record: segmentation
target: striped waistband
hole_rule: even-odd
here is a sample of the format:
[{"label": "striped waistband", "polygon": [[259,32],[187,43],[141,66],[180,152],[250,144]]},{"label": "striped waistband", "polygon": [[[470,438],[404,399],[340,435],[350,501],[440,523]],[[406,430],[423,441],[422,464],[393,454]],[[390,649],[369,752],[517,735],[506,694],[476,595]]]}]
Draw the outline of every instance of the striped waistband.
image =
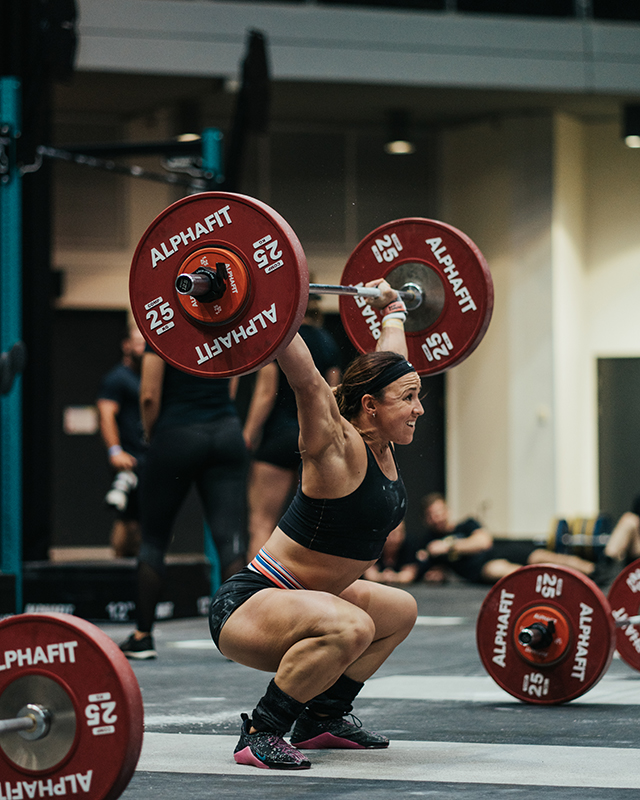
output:
[{"label": "striped waistband", "polygon": [[307,589],[294,575],[275,559],[263,548],[262,548],[253,560],[248,564],[248,568],[267,577],[277,586],[284,589]]}]

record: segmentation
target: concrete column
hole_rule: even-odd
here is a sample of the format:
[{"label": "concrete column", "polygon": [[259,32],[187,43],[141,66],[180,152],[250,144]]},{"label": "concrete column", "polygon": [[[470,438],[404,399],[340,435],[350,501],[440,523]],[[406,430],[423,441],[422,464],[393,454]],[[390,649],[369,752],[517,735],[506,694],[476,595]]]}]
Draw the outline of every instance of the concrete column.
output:
[{"label": "concrete column", "polygon": [[443,146],[443,219],[463,229],[476,242],[489,262],[495,285],[494,318],[484,341],[470,358],[447,375],[447,478],[449,499],[456,514],[477,513],[495,533],[522,536],[545,533],[555,511],[554,366],[552,333],[553,287],[552,254],[553,122],[550,117],[526,117],[478,124],[447,133]]}]

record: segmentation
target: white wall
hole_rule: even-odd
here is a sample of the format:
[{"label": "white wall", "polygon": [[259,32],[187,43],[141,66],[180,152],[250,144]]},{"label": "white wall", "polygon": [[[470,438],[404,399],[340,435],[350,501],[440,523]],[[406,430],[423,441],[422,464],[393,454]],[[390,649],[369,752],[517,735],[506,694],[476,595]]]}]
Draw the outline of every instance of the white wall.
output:
[{"label": "white wall", "polygon": [[577,121],[565,115],[558,115],[555,120],[554,184],[552,238],[553,244],[553,315],[555,456],[557,472],[556,499],[556,514],[566,516],[592,515],[598,511],[596,428],[596,405],[594,377],[587,342],[586,283],[586,232],[587,198],[586,183],[590,168],[586,152],[587,129]]},{"label": "white wall", "polygon": [[638,322],[637,299],[640,295],[640,151],[627,148],[621,138],[619,125],[613,122],[581,124],[565,116],[557,116],[555,130],[554,236],[554,333],[557,490],[556,511],[564,515],[590,515],[599,511],[597,361],[599,357],[640,356],[640,326]]},{"label": "white wall", "polygon": [[611,123],[589,125],[586,140],[586,151],[589,165],[586,178],[587,214],[585,249],[586,253],[587,287],[586,311],[588,323],[589,346],[591,357],[640,356],[640,325],[638,317],[638,299],[640,295],[640,149],[629,149],[622,143],[618,126]]},{"label": "white wall", "polygon": [[551,315],[552,268],[551,245],[552,129],[550,118],[520,117],[494,124],[478,124],[448,135],[444,150],[443,211],[446,220],[466,231],[482,250],[492,271],[496,291],[494,317],[486,337],[469,359],[447,375],[447,476],[449,500],[457,514],[477,513],[495,533],[525,536],[546,530],[554,507],[555,473],[553,442],[553,357]]},{"label": "white wall", "polygon": [[457,514],[478,513],[494,531],[515,536],[545,535],[554,516],[592,515],[598,511],[598,423],[596,361],[602,356],[640,356],[640,330],[637,307],[640,294],[640,151],[628,150],[621,141],[619,126],[613,123],[582,123],[564,114],[552,119],[511,119],[499,125],[479,124],[447,135],[444,148],[444,219],[464,229],[479,245],[491,267],[496,289],[494,316],[487,335],[474,355],[447,375],[447,473],[449,498]]},{"label": "white wall", "polygon": [[508,385],[508,306],[506,302],[509,293],[508,210],[510,203],[510,179],[503,155],[508,138],[505,126],[486,123],[459,129],[444,137],[442,157],[442,219],[466,232],[483,252],[492,274],[495,294],[492,320],[482,343],[466,361],[447,374],[447,495],[453,511],[457,515],[477,513],[495,530],[505,530],[508,517],[508,429],[506,424]]}]

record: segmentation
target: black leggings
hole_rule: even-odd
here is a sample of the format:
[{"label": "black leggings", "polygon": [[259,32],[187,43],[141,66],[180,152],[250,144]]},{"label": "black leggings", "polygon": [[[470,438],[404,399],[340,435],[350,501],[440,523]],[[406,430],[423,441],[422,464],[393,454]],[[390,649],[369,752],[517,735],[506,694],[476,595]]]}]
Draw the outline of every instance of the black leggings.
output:
[{"label": "black leggings", "polygon": [[[147,591],[139,585],[138,622],[140,630],[149,630],[153,619],[151,607],[158,601],[159,586],[164,570],[164,557],[170,544],[175,519],[192,485],[196,486],[203,508],[204,516],[211,531],[217,550],[223,575],[240,558],[244,559],[247,545],[246,506],[246,480],[248,456],[243,437],[240,420],[234,416],[226,416],[212,422],[162,429],[154,436],[147,455],[140,483],[140,515],[142,542],[139,558],[140,578],[147,586]],[[149,567],[157,579],[153,582]]]}]

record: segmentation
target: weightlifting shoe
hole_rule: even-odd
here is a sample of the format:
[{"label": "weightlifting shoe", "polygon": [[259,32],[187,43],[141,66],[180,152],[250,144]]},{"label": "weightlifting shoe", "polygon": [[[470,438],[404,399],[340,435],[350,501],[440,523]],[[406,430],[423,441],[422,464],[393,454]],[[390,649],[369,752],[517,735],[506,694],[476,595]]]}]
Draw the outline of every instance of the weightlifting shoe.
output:
[{"label": "weightlifting shoe", "polygon": [[120,646],[121,650],[127,658],[140,660],[153,659],[157,657],[157,653],[154,647],[153,637],[149,634],[140,639],[136,638],[133,632]]},{"label": "weightlifting shoe", "polygon": [[346,749],[385,748],[389,746],[389,740],[384,736],[364,729],[359,719],[353,715],[349,715],[353,721],[352,723],[342,718],[313,718],[306,709],[297,719],[290,738],[292,745],[304,749],[316,749],[335,748]]},{"label": "weightlifting shoe", "polygon": [[307,769],[311,766],[310,761],[294,747],[289,744],[278,734],[270,732],[262,732],[250,733],[251,721],[247,714],[242,713],[241,717],[243,721],[240,738],[234,752],[234,759],[238,764],[253,766],[264,769],[280,769],[284,770]]}]

